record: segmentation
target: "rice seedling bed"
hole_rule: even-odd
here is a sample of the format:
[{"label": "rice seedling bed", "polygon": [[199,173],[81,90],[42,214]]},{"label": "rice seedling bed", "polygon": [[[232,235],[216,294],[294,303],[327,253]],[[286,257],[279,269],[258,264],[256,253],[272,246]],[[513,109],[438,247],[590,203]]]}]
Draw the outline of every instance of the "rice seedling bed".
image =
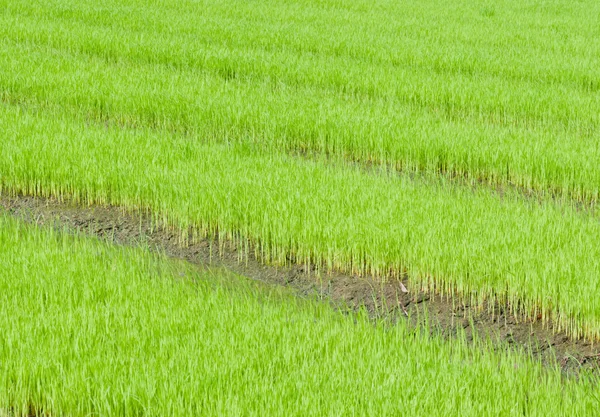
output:
[{"label": "rice seedling bed", "polygon": [[205,3],[187,2],[174,9],[166,3],[148,5],[140,1],[112,1],[99,8],[92,2],[63,1],[55,3],[5,0],[0,26],[2,31],[0,98],[6,102],[46,107],[56,106],[116,125],[160,127],[183,132],[193,132],[204,141],[255,143],[269,149],[315,151],[386,163],[399,169],[458,175],[491,183],[514,183],[526,189],[549,190],[579,200],[596,201],[600,185],[598,119],[600,112],[598,60],[600,46],[597,25],[588,18],[599,10],[595,1],[572,4],[557,0],[546,6],[505,1],[492,7],[485,1],[447,3],[431,0],[417,6],[387,2],[331,5],[307,0],[297,6],[265,0],[249,7],[226,1]]},{"label": "rice seedling bed", "polygon": [[432,335],[441,335],[452,340],[458,335],[471,343],[475,339],[488,339],[495,350],[522,350],[549,367],[559,366],[565,376],[575,375],[584,370],[596,373],[600,370],[600,345],[581,339],[574,339],[552,327],[552,323],[543,324],[538,320],[511,313],[508,305],[492,305],[470,306],[458,295],[439,297],[412,287],[407,281],[395,280],[383,283],[367,277],[319,271],[316,265],[268,266],[257,259],[249,243],[220,242],[218,237],[208,238],[192,243],[192,233],[184,242],[181,232],[155,222],[148,213],[131,213],[121,207],[111,206],[87,206],[53,198],[0,195],[0,207],[13,217],[27,223],[54,228],[57,232],[81,234],[97,237],[114,244],[139,247],[176,259],[181,259],[204,268],[223,268],[245,277],[272,285],[279,285],[292,289],[297,296],[328,302],[343,312],[366,311],[371,319],[392,324],[405,319],[412,328],[430,330]]},{"label": "rice seedling bed", "polygon": [[199,236],[221,234],[232,239],[250,239],[263,261],[284,264],[291,258],[297,263],[322,265],[324,269],[375,276],[384,279],[406,275],[413,286],[440,294],[464,294],[473,305],[495,299],[544,322],[552,320],[575,337],[597,338],[600,331],[597,282],[600,254],[595,254],[600,224],[594,215],[578,211],[564,203],[523,201],[522,196],[509,193],[502,196],[443,183],[431,184],[381,171],[376,176],[331,160],[303,160],[275,152],[266,153],[250,144],[208,144],[195,137],[148,129],[127,129],[75,118],[67,112],[32,111],[23,106],[7,105],[0,107],[0,125],[6,132],[0,164],[0,187],[8,191],[32,195],[70,196],[76,201],[114,204],[135,209],[150,209],[155,216],[186,231],[191,226]]},{"label": "rice seedling bed", "polygon": [[[299,414],[333,414],[341,408],[352,414],[399,414],[383,397],[385,388],[374,394],[365,387],[397,387],[398,375],[385,374],[390,358],[419,358],[404,365],[403,376],[414,375],[404,392],[388,390],[412,414],[533,414],[597,414],[590,380],[564,382],[559,372],[595,363],[600,332],[600,218],[594,209],[600,190],[600,34],[597,2],[484,0],[448,2],[429,0],[420,2],[313,0],[287,1],[109,0],[101,4],[88,0],[0,0],[0,202],[19,217],[77,229],[136,245],[136,239],[197,263],[216,253],[222,266],[271,282],[292,283],[296,291],[367,309],[347,317],[307,301],[228,286],[211,272],[129,248],[115,248],[53,231],[31,229],[5,218],[0,221],[0,275],[3,301],[0,355],[13,361],[0,377],[8,391],[0,393],[0,412],[32,414],[172,415],[176,413],[251,414],[262,407],[280,416],[292,403]],[[223,375],[201,361],[173,362],[178,378],[203,371],[211,380],[166,383],[162,358],[197,346],[192,322],[229,347],[218,366],[235,380],[236,400],[223,389]],[[445,332],[460,333],[457,339],[443,339],[400,319],[396,327],[367,319],[393,308],[400,316],[425,305]],[[469,341],[473,329],[526,343],[528,325],[532,353],[545,362],[559,361],[548,369],[493,346]],[[284,337],[284,349],[239,343],[259,340],[250,329],[284,335],[293,327],[276,312],[303,315],[301,331],[313,344]],[[331,344],[316,344],[314,333],[346,319],[356,333],[335,328]],[[24,344],[40,362],[18,366],[13,342],[25,331]],[[145,378],[127,357],[147,360],[160,378]],[[123,326],[116,312],[140,323],[154,323],[147,333]],[[203,302],[225,305],[224,311],[197,320]],[[103,325],[125,336],[127,347],[93,329]],[[197,284],[169,279],[194,275],[211,288],[196,295]],[[88,342],[70,344],[75,326],[82,326]],[[221,395],[198,404],[190,393],[199,391]],[[423,370],[437,385],[422,395]],[[146,354],[131,342],[133,334],[144,335]],[[33,351],[39,340],[56,340],[62,352],[49,345]],[[284,359],[265,369],[271,353],[284,352]],[[362,389],[368,401],[339,396]],[[311,392],[318,405],[301,401],[300,392]],[[136,306],[121,296],[131,290],[135,292]],[[90,369],[107,374],[90,383]],[[342,376],[333,382],[322,379],[338,370]],[[154,357],[154,339],[166,344]],[[268,388],[277,402],[261,401]],[[445,402],[431,403],[439,393],[443,386]],[[125,373],[106,373],[119,362]],[[63,317],[56,300],[68,301]],[[556,350],[539,348],[547,338]],[[92,351],[89,340],[107,349]],[[261,384],[258,388],[242,384],[253,379]],[[295,363],[292,373],[276,373]],[[122,385],[128,377],[142,385]],[[66,382],[50,380],[60,372]],[[10,280],[16,274],[33,280]]]},{"label": "rice seedling bed", "polygon": [[365,315],[344,316],[326,306],[292,297],[284,292],[252,283],[225,271],[199,271],[189,265],[149,254],[139,249],[124,248],[47,229],[36,229],[0,215],[0,286],[2,341],[0,348],[0,409],[12,416],[53,415],[187,416],[192,415],[336,415],[354,413],[362,415],[436,415],[454,413],[462,415],[590,415],[597,411],[596,380],[582,374],[578,380],[564,380],[558,369],[547,369],[519,354],[494,352],[483,342],[473,349],[460,337],[452,343],[412,330],[400,322],[395,326],[374,325]]}]

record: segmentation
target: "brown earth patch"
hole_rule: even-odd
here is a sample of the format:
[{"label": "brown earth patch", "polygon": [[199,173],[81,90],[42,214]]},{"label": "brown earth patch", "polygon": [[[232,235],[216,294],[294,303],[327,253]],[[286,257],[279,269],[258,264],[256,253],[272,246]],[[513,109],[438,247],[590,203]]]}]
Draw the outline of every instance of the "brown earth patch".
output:
[{"label": "brown earth patch", "polygon": [[444,297],[411,288],[408,282],[396,279],[382,282],[375,279],[334,272],[320,273],[315,266],[296,265],[280,266],[266,265],[254,256],[254,249],[239,251],[236,245],[216,239],[193,240],[191,229],[185,244],[181,231],[155,224],[149,214],[131,213],[120,207],[108,206],[84,206],[52,198],[0,195],[0,209],[25,222],[53,227],[60,230],[78,231],[121,245],[142,246],[191,263],[211,267],[223,267],[243,276],[268,283],[290,287],[297,295],[325,300],[338,308],[354,310],[364,307],[373,319],[393,321],[408,319],[413,326],[423,326],[427,316],[430,331],[442,334],[450,340],[460,332],[464,332],[468,340],[473,340],[474,335],[480,338],[490,337],[499,349],[524,349],[547,365],[558,363],[566,375],[577,375],[583,369],[600,373],[600,344],[568,337],[564,332],[556,331],[552,323],[543,324],[541,320],[531,321],[511,315],[509,305],[495,304],[472,305],[458,296]]}]

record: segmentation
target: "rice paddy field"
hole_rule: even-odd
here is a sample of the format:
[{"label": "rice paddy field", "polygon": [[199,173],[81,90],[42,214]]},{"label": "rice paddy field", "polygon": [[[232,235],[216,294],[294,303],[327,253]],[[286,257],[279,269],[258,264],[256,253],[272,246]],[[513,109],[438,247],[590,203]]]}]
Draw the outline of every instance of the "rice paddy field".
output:
[{"label": "rice paddy field", "polygon": [[[441,297],[456,305],[497,306],[525,323],[539,323],[564,338],[593,346],[600,341],[600,218],[596,208],[600,185],[600,3],[587,0],[464,1],[312,0],[195,1],[141,0],[0,0],[0,198],[53,198],[84,207],[118,207],[125,212],[150,214],[154,222],[177,231],[181,245],[217,238],[238,250],[240,262],[252,256],[271,270],[293,266],[316,270],[315,280],[335,274],[384,283],[400,281],[403,291]],[[599,415],[598,372],[565,377],[558,364],[542,364],[525,350],[505,348],[486,338],[437,335],[424,325],[373,320],[365,309],[344,314],[325,303],[297,298],[293,293],[220,268],[206,268],[140,247],[114,245],[74,231],[29,225],[0,208],[0,416],[331,415]]]}]

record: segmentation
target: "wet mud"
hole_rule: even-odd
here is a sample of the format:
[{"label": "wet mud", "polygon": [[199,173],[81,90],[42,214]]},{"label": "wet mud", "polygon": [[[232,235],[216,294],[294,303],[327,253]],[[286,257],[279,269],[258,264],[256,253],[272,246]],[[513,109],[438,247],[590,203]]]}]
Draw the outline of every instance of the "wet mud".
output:
[{"label": "wet mud", "polygon": [[119,245],[140,246],[201,266],[225,268],[245,277],[275,285],[286,286],[299,296],[317,298],[347,312],[364,308],[374,320],[384,320],[393,323],[399,320],[409,320],[412,326],[423,326],[426,319],[429,331],[441,334],[449,340],[464,332],[468,340],[479,338],[490,338],[498,349],[524,349],[537,359],[548,365],[558,363],[565,375],[577,375],[584,369],[600,374],[600,344],[581,339],[572,339],[563,332],[554,331],[552,322],[544,324],[539,320],[528,320],[514,316],[507,305],[471,305],[458,296],[450,297],[426,293],[411,287],[408,282],[397,279],[381,282],[380,280],[335,272],[322,273],[314,266],[301,265],[275,266],[265,264],[255,257],[253,249],[239,251],[238,245],[209,238],[192,240],[192,230],[185,231],[190,239],[182,239],[182,231],[156,224],[148,214],[129,212],[120,207],[108,206],[85,206],[52,198],[0,195],[0,210],[28,223],[92,235]]}]

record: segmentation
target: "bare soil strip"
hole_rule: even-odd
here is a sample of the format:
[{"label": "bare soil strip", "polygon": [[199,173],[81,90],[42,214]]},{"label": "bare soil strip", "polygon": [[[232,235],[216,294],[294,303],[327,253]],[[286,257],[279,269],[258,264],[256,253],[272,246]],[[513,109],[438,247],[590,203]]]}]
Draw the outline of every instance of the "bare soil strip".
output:
[{"label": "bare soil strip", "polygon": [[266,265],[254,256],[253,248],[242,253],[231,243],[208,239],[192,242],[190,230],[190,243],[182,243],[182,231],[154,224],[149,214],[131,213],[120,207],[108,206],[82,206],[66,201],[37,197],[0,195],[0,209],[25,222],[85,233],[117,244],[131,246],[144,246],[152,250],[205,267],[223,267],[243,276],[271,284],[287,286],[300,296],[318,298],[329,302],[338,308],[354,310],[364,307],[374,319],[393,321],[407,319],[415,326],[422,324],[425,316],[429,317],[430,331],[440,333],[452,340],[453,336],[463,330],[471,341],[475,333],[480,337],[491,337],[500,349],[525,348],[536,358],[547,364],[558,362],[566,375],[574,375],[584,368],[600,372],[600,343],[572,339],[562,332],[554,332],[552,323],[544,325],[540,322],[515,318],[507,305],[487,305],[471,306],[459,297],[442,297],[411,288],[406,281],[394,280],[383,283],[374,279],[333,272],[320,274],[315,266],[296,265],[280,266]]}]

